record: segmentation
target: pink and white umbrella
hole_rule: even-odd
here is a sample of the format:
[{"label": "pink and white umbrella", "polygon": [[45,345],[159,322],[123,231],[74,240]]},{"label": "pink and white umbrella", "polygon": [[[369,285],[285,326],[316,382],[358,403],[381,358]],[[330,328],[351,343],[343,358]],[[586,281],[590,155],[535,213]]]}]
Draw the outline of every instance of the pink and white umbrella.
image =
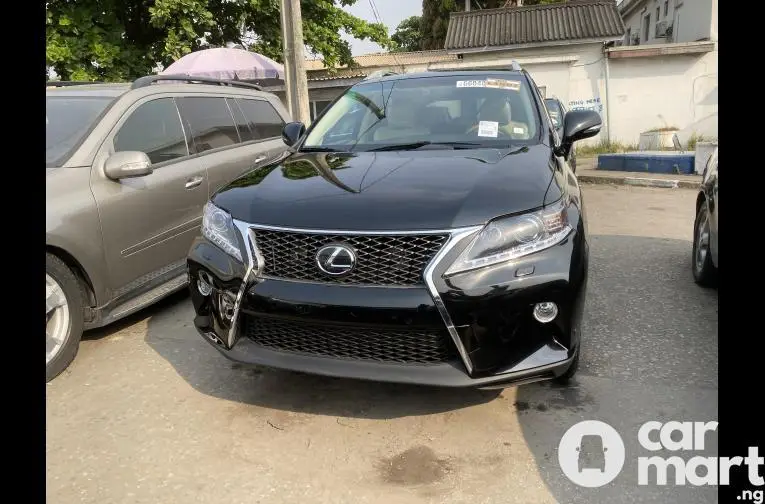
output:
[{"label": "pink and white umbrella", "polygon": [[179,59],[162,71],[159,75],[184,75],[225,80],[248,80],[277,79],[284,80],[284,67],[276,61],[257,53],[241,49],[229,48],[213,48],[190,53]]}]

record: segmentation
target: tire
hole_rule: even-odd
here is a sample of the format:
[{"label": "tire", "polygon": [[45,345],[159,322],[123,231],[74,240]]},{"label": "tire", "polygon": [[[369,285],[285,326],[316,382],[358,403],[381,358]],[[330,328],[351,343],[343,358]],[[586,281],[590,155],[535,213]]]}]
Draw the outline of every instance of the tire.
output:
[{"label": "tire", "polygon": [[[56,300],[52,303],[58,306],[51,310],[46,310],[46,315],[52,315],[48,320],[48,325],[52,325],[57,329],[51,332],[63,337],[54,340],[48,336],[48,330],[46,326],[46,382],[50,381],[66,369],[74,359],[77,353],[83,330],[83,294],[75,276],[66,264],[54,255],[47,253],[46,258],[46,298],[53,297],[50,293],[55,291]],[[54,286],[59,287],[65,301],[65,305],[61,305],[61,298]],[[51,357],[48,361],[48,351],[52,352]],[[54,319],[59,323],[51,324]],[[51,284],[48,277],[56,284]]]},{"label": "tire", "polygon": [[[705,287],[716,287],[718,278],[717,268],[714,266],[709,248],[709,232],[708,210],[705,201],[698,208],[694,225],[694,233],[692,263],[692,269],[695,282],[699,285]],[[706,243],[703,243],[703,238],[705,232],[706,234]]]}]

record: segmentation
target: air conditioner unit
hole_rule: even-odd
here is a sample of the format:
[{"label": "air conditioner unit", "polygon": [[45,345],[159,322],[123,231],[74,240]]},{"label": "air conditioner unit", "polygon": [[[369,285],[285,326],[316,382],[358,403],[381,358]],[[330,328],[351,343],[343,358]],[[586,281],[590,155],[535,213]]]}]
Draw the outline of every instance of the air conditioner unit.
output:
[{"label": "air conditioner unit", "polygon": [[663,38],[667,36],[667,31],[668,25],[667,21],[661,21],[656,24],[655,37],[656,38]]}]

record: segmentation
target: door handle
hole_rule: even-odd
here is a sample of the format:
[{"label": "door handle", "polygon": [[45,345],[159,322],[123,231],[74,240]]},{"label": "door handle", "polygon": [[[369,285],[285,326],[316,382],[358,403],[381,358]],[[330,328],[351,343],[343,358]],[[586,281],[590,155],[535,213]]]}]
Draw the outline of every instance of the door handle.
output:
[{"label": "door handle", "polygon": [[257,164],[263,161],[268,157],[264,155],[262,155],[255,158],[254,163]]},{"label": "door handle", "polygon": [[203,178],[202,176],[196,176],[187,180],[185,184],[185,188],[188,189],[192,189],[200,185],[204,179]]}]

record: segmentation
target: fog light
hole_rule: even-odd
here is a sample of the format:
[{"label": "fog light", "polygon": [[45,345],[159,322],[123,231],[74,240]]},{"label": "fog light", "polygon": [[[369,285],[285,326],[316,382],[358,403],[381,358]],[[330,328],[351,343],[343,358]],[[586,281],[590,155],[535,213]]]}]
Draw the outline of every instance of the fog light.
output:
[{"label": "fog light", "polygon": [[212,293],[213,288],[207,276],[204,272],[200,272],[199,277],[197,283],[198,289],[201,294],[206,297]]},{"label": "fog light", "polygon": [[233,317],[234,313],[234,309],[236,301],[234,296],[229,293],[221,293],[219,300],[219,305],[221,313],[225,320],[230,321]]},{"label": "fog light", "polygon": [[556,304],[552,302],[543,302],[535,305],[533,311],[533,315],[536,320],[541,323],[548,323],[555,319],[558,314],[558,308]]}]

